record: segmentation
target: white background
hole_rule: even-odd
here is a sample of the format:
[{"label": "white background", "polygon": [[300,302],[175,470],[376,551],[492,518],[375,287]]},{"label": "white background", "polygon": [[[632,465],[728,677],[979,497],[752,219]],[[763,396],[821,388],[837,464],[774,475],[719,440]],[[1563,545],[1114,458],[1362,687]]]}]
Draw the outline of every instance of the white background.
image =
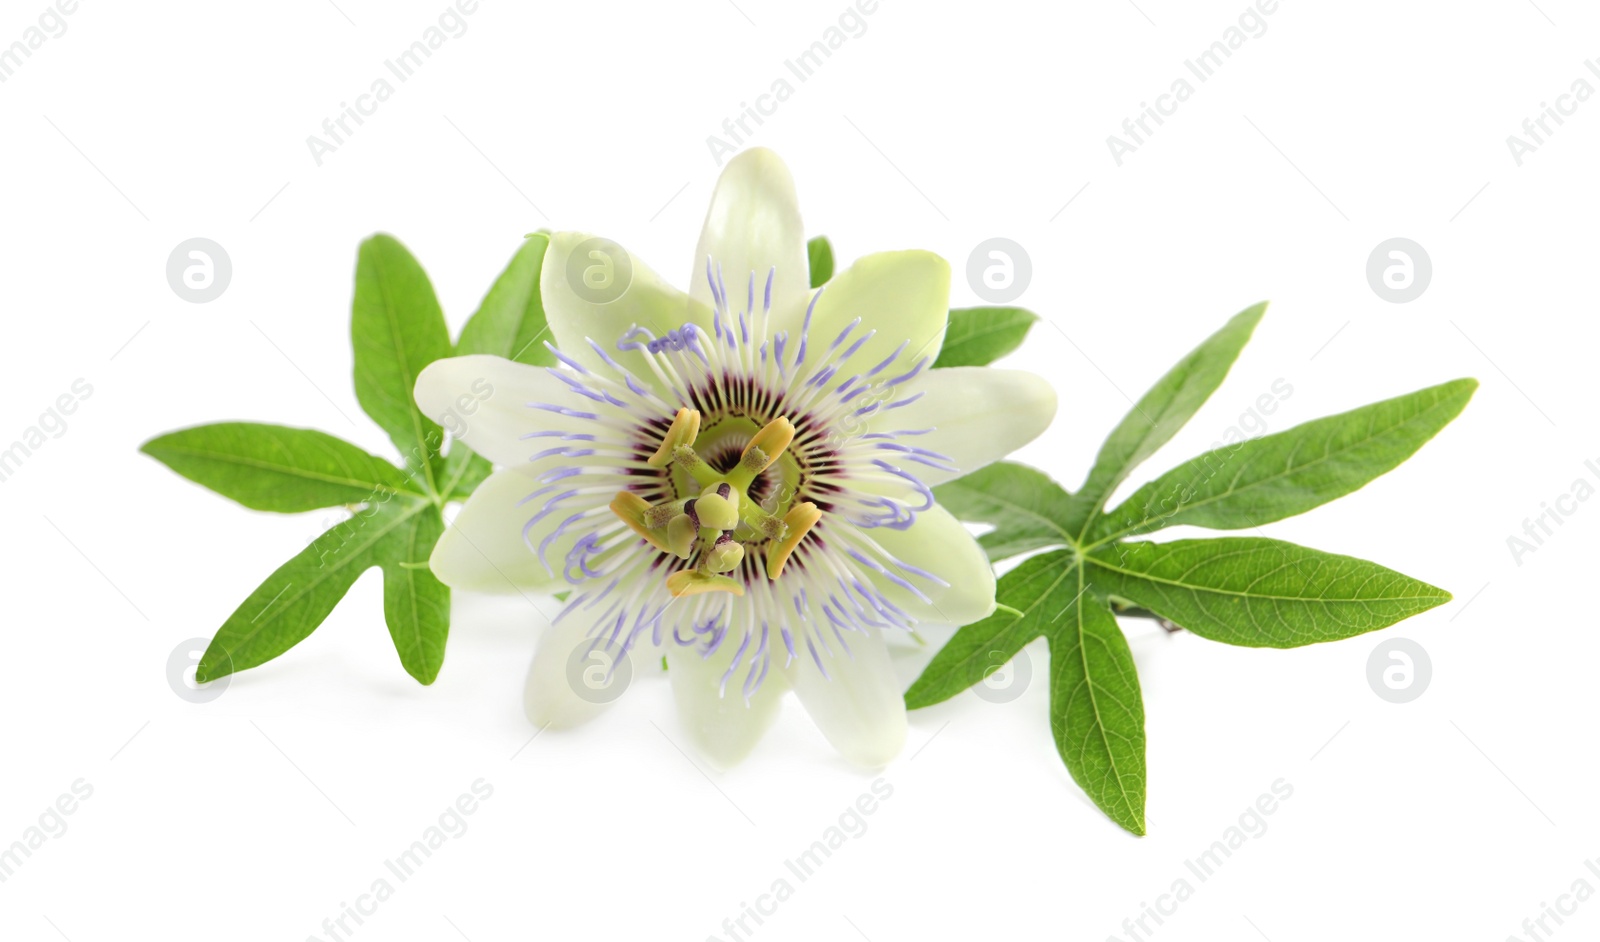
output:
[{"label": "white background", "polygon": [[[1410,462],[1339,504],[1267,528],[1270,535],[1372,559],[1453,591],[1457,600],[1378,635],[1291,651],[1244,650],[1128,624],[1144,687],[1149,741],[1149,837],[1129,837],[1086,801],[1050,742],[1043,646],[1026,651],[1035,680],[1019,700],[996,706],[970,694],[914,715],[907,751],[882,773],[893,797],[759,928],[754,939],[1127,938],[1121,923],[1186,875],[1196,888],[1154,939],[1504,939],[1568,889],[1600,847],[1594,784],[1595,569],[1600,501],[1587,503],[1519,567],[1505,543],[1597,460],[1594,272],[1600,103],[1585,103],[1519,168],[1504,140],[1587,71],[1600,19],[1575,0],[1314,4],[1289,1],[1120,168],[1104,142],[1240,16],[1244,1],[939,4],[888,0],[752,137],[791,163],[810,231],[831,236],[843,263],[871,251],[924,246],[953,260],[955,304],[978,303],[961,272],[974,244],[1001,235],[1026,246],[1035,274],[1020,302],[1046,318],[1013,363],[1048,375],[1062,400],[1058,423],[1020,456],[1074,486],[1129,401],[1230,314],[1265,297],[1273,307],[1224,387],[1130,487],[1218,440],[1279,377],[1294,386],[1270,430],[1463,375],[1484,381],[1466,414]],[[520,685],[543,615],[526,602],[459,598],[445,668],[431,689],[402,673],[382,625],[379,575],[369,572],[312,638],[203,705],[174,696],[163,671],[174,645],[212,632],[259,580],[337,518],[254,514],[187,482],[135,450],[153,434],[205,421],[247,419],[321,428],[388,456],[390,445],[354,401],[347,325],[356,245],[374,230],[395,233],[424,261],[455,330],[526,233],[545,226],[602,232],[683,284],[717,166],[705,142],[839,18],[845,0],[520,5],[491,0],[319,168],[304,142],[439,17],[445,2],[86,3],[0,89],[1,445],[20,435],[79,377],[94,388],[67,425],[4,483],[5,642],[0,663],[0,844],[15,840],[80,777],[94,793],[0,888],[0,938],[91,942],[139,937],[325,938],[322,928],[478,778],[495,790],[455,837],[354,932],[356,940],[705,939],[757,898],[876,778],[839,760],[795,703],[741,768],[711,774],[684,752],[665,680],[647,676],[592,726],[529,741]],[[1364,679],[1369,652],[1390,636],[1415,638],[1432,655],[1433,685],[1409,705],[1380,701]],[[181,301],[164,278],[168,252],[195,235],[221,242],[234,261],[231,287],[209,305]],[[1366,283],[1367,254],[1393,235],[1418,240],[1434,261],[1432,287],[1410,304],[1386,303]],[[1295,792],[1210,881],[1199,883],[1183,868],[1280,777]],[[5,2],[0,44],[21,38],[45,1]],[[1556,936],[1600,933],[1600,902],[1586,902]],[[901,666],[908,684],[929,652],[910,650]]]}]

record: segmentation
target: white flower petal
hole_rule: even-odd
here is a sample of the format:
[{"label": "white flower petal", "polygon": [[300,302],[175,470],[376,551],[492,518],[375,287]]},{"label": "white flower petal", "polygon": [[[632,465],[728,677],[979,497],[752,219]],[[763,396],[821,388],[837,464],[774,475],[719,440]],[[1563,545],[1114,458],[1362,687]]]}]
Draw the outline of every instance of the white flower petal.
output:
[{"label": "white flower petal", "polygon": [[805,649],[785,672],[805,708],[830,742],[849,760],[863,766],[875,768],[885,765],[899,753],[906,739],[907,723],[903,697],[884,639],[876,628],[868,628],[866,633],[845,633],[851,654],[840,651],[837,638],[830,640],[834,656],[821,655],[821,661],[827,672],[826,678]]},{"label": "white flower petal", "polygon": [[423,413],[497,465],[512,467],[526,463],[531,456],[560,442],[556,437],[525,438],[529,433],[548,432],[587,434],[599,431],[590,420],[530,406],[532,402],[582,409],[582,401],[543,367],[534,367],[487,354],[434,360],[419,375],[413,396]]},{"label": "white flower petal", "polygon": [[925,356],[931,364],[938,356],[948,320],[950,270],[947,262],[931,252],[916,250],[865,255],[826,284],[815,304],[808,342],[809,356],[823,355],[852,321],[861,320],[846,338],[845,349],[872,330],[876,333],[856,351],[840,374],[866,373],[904,346],[899,359],[879,375],[883,380],[908,371]]},{"label": "white flower petal", "polygon": [[539,641],[528,674],[524,692],[524,706],[527,717],[536,727],[560,729],[575,727],[595,717],[621,694],[622,689],[605,689],[609,674],[612,683],[620,684],[637,676],[646,662],[638,650],[631,652],[629,665],[616,664],[605,648],[596,646],[591,652],[592,639],[586,637],[583,623],[573,620],[547,627]]},{"label": "white flower petal", "polygon": [[721,269],[732,317],[746,309],[753,273],[755,309],[762,307],[767,276],[775,270],[772,297],[775,330],[783,329],[791,313],[803,303],[809,284],[808,255],[793,179],[784,163],[775,153],[764,148],[751,148],[735,156],[723,170],[714,191],[696,253],[690,281],[692,297],[706,306],[714,303],[706,272],[707,257]]},{"label": "white flower petal", "polygon": [[[917,515],[914,523],[904,531],[881,527],[859,531],[905,567],[889,563],[885,566],[892,574],[915,587],[928,601],[881,573],[870,573],[876,588],[918,621],[963,626],[987,617],[995,609],[995,578],[992,566],[975,538],[953,515],[938,505]],[[942,587],[911,570],[926,572],[949,584]]]},{"label": "white flower petal", "polygon": [[552,234],[541,272],[541,292],[553,344],[561,353],[589,368],[611,373],[589,343],[591,339],[636,377],[659,388],[659,383],[640,352],[616,349],[619,341],[635,326],[646,328],[655,339],[692,321],[709,332],[712,328],[711,310],[666,282],[643,262],[615,243],[585,233],[559,232]]},{"label": "white flower petal", "polygon": [[668,643],[666,653],[669,677],[681,722],[691,739],[716,767],[725,770],[743,760],[777,717],[786,684],[780,670],[769,670],[765,680],[746,703],[742,691],[750,661],[748,649],[739,666],[727,680],[724,694],[723,678],[740,646],[731,639],[727,639],[709,658],[703,658],[697,648]]},{"label": "white flower petal", "polygon": [[[547,571],[523,536],[523,526],[539,509],[521,502],[541,487],[533,470],[521,468],[494,472],[472,494],[435,545],[428,564],[436,577],[452,589],[490,593],[512,593],[522,591],[552,591],[565,587],[564,579]],[[567,514],[549,514],[529,529],[529,538],[535,547]],[[552,553],[550,559],[563,558]]]},{"label": "white flower petal", "polygon": [[898,462],[930,487],[982,468],[1033,440],[1051,424],[1057,409],[1057,396],[1047,380],[1028,372],[987,367],[956,367],[928,371],[907,384],[904,395],[925,394],[915,402],[875,414],[867,423],[868,431],[933,429],[926,434],[901,438],[902,442],[946,456],[958,471],[945,471],[918,463]]}]

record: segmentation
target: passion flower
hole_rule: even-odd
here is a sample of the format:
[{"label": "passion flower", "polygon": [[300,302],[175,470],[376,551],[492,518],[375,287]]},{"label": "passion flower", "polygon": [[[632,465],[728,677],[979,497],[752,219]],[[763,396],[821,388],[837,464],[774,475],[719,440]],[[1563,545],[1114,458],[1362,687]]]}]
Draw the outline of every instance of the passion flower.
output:
[{"label": "passion flower", "polygon": [[[614,244],[576,233],[554,233],[543,263],[542,296],[558,366],[542,369],[482,355],[436,361],[419,376],[415,398],[425,413],[444,420],[463,395],[486,399],[460,428],[460,439],[501,467],[476,490],[431,555],[431,568],[445,584],[467,591],[571,591],[536,651],[524,703],[536,725],[573,726],[601,708],[574,693],[565,666],[579,644],[625,652],[662,649],[684,725],[699,747],[724,767],[742,758],[771,723],[785,689],[793,689],[834,747],[865,766],[885,764],[905,742],[905,709],[883,635],[925,622],[966,625],[994,610],[995,581],[990,564],[969,531],[935,502],[932,486],[996,461],[1037,436],[1055,415],[1055,396],[1048,383],[1026,372],[977,367],[934,370],[948,316],[949,266],[922,250],[867,255],[821,288],[809,289],[805,240],[790,174],[774,153],[755,148],[730,161],[717,185],[695,258],[693,287],[684,295]],[[586,276],[591,258],[625,283],[600,291]]]}]

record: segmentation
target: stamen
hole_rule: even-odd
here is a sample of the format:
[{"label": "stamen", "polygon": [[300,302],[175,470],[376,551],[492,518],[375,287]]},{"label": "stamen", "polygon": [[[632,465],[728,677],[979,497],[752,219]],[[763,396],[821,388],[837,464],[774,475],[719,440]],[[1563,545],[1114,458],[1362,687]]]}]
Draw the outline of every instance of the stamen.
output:
[{"label": "stamen", "polygon": [[681,505],[676,502],[652,506],[648,508],[643,517],[644,524],[651,529],[656,529],[667,525],[677,516],[682,514]]},{"label": "stamen", "polygon": [[746,447],[741,457],[741,463],[755,474],[763,471],[781,456],[792,442],[796,434],[795,426],[785,415],[771,421],[754,436]]},{"label": "stamen", "polygon": [[672,460],[703,487],[708,486],[721,480],[722,476],[706,462],[697,455],[693,448],[687,445],[679,445],[673,450]]},{"label": "stamen", "polygon": [[645,516],[651,508],[649,504],[636,494],[629,491],[620,491],[609,504],[612,512],[637,534],[659,549],[667,550],[668,548],[659,530],[654,530],[645,523]]},{"label": "stamen", "polygon": [[652,467],[666,467],[675,457],[676,449],[680,446],[692,446],[699,433],[701,422],[701,415],[698,410],[680,407],[658,450],[645,462]]},{"label": "stamen", "polygon": [[696,569],[678,571],[667,578],[666,584],[669,591],[673,596],[678,598],[711,592],[728,592],[741,598],[744,594],[744,586],[734,579]]},{"label": "stamen", "polygon": [[686,512],[675,517],[667,524],[665,541],[667,551],[683,559],[687,559],[691,556],[699,531],[698,523]]},{"label": "stamen", "polygon": [[696,499],[695,508],[701,526],[720,531],[734,530],[738,523],[738,494],[729,487],[726,496],[720,493],[703,493]]},{"label": "stamen", "polygon": [[[579,587],[560,617],[576,610],[596,643],[628,648],[645,639],[694,647],[701,655],[732,652],[720,684],[749,696],[760,688],[774,657],[782,669],[810,656],[827,675],[851,650],[852,632],[911,627],[916,621],[885,594],[893,586],[924,598],[917,586],[937,579],[892,557],[867,534],[908,527],[933,504],[931,489],[919,482],[919,472],[953,465],[949,457],[908,443],[928,429],[894,428],[836,438],[868,415],[877,419],[924,398],[910,383],[932,365],[928,356],[907,361],[911,340],[859,362],[879,335],[865,311],[810,338],[823,289],[810,291],[800,324],[774,332],[775,272],[745,271],[745,304],[737,309],[720,265],[708,257],[704,273],[712,306],[706,326],[687,321],[666,332],[634,325],[612,344],[590,343],[597,358],[584,364],[559,356],[560,403],[527,402],[535,417],[566,416],[588,424],[532,422],[532,457],[547,464],[526,499],[525,538],[543,564]],[[741,601],[707,599],[673,607],[677,597],[725,592]],[[806,544],[806,535],[819,527],[825,509],[839,525]],[[755,581],[746,565],[759,550],[767,579]],[[639,379],[619,363],[614,351],[635,353]],[[609,507],[572,505],[614,493]],[[531,529],[553,523],[554,531],[534,540]],[[807,552],[787,569],[803,543]]]},{"label": "stamen", "polygon": [[707,556],[706,568],[715,573],[726,573],[738,568],[744,558],[744,547],[725,532],[716,542]]},{"label": "stamen", "polygon": [[770,580],[779,579],[788,560],[806,534],[810,531],[821,518],[822,513],[813,502],[802,502],[791,508],[782,520],[787,527],[787,533],[783,540],[774,544],[769,548],[766,561],[766,568]]}]

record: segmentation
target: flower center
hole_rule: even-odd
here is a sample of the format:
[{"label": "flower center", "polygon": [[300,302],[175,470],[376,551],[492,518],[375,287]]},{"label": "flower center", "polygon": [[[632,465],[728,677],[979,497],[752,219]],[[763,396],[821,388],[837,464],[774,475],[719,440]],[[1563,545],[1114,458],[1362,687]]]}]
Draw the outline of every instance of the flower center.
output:
[{"label": "flower center", "polygon": [[[742,565],[747,551],[764,548],[765,570],[770,580],[778,579],[796,547],[823,515],[811,501],[794,502],[797,467],[784,455],[795,436],[795,427],[787,417],[778,417],[756,431],[738,451],[736,460],[728,441],[741,430],[732,427],[711,435],[700,452],[694,447],[701,436],[701,412],[684,407],[677,412],[657,451],[645,461],[652,467],[670,468],[676,494],[686,495],[652,505],[631,491],[619,491],[609,507],[631,530],[662,551],[692,563],[667,577],[667,589],[676,597],[722,591],[743,596],[743,582],[726,575]],[[702,450],[717,460],[708,462]]]}]

